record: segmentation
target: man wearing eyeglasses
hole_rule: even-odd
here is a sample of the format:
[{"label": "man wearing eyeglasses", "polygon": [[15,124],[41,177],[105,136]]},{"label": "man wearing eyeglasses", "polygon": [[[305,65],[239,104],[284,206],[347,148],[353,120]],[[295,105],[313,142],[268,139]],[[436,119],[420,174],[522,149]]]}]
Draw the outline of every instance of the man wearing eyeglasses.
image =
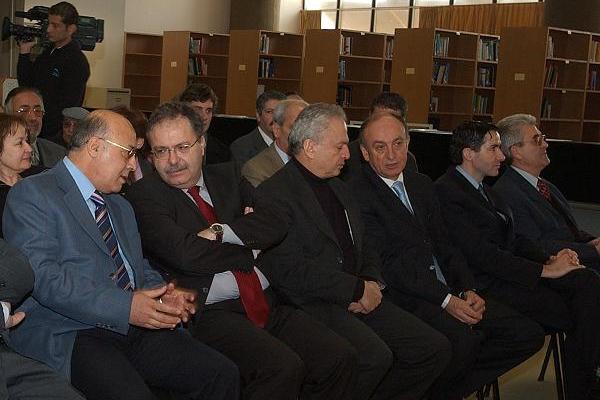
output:
[{"label": "man wearing eyeglasses", "polygon": [[241,216],[250,202],[253,189],[247,181],[240,182],[233,163],[203,165],[206,142],[201,120],[197,113],[186,103],[165,103],[158,107],[150,117],[147,137],[151,146],[156,173],[145,176],[129,188],[126,195],[134,207],[145,253],[154,265],[163,269],[180,284],[198,291],[199,310],[191,326],[191,332],[198,339],[224,354],[236,363],[240,371],[243,399],[262,399],[295,400],[299,398],[336,400],[351,398],[356,368],[355,355],[349,345],[323,325],[313,320],[304,312],[282,304],[269,286],[269,281],[255,265],[252,251],[241,246],[242,242],[226,224]]},{"label": "man wearing eyeglasses", "polygon": [[554,253],[563,248],[569,248],[576,251],[583,265],[600,269],[600,239],[579,228],[566,199],[557,187],[539,176],[550,163],[547,152],[548,144],[536,125],[536,118],[526,114],[515,114],[502,119],[498,124],[502,145],[502,150],[509,166],[493,187],[512,209],[515,221],[515,230],[518,234],[528,237],[542,245],[547,252]]},{"label": "man wearing eyeglasses", "polygon": [[23,354],[43,362],[69,377],[73,385],[89,399],[113,399],[122,398],[155,399],[148,385],[175,392],[189,399],[237,400],[239,376],[236,366],[222,355],[197,341],[177,327],[195,312],[194,295],[165,282],[143,257],[134,214],[130,205],[119,193],[129,174],[135,168],[136,136],[132,126],[125,118],[111,111],[94,111],[82,120],[73,137],[69,154],[50,171],[23,180],[11,188],[7,201],[3,220],[5,237],[28,257],[35,275],[35,286],[32,294],[19,309],[28,315],[14,335],[15,348]]},{"label": "man wearing eyeglasses", "polygon": [[10,114],[15,114],[21,116],[26,121],[30,137],[30,143],[32,147],[32,165],[40,165],[50,169],[67,154],[65,148],[49,140],[39,137],[42,128],[42,124],[44,113],[44,103],[41,95],[37,89],[26,87],[17,87],[9,92],[5,101],[6,112]]}]

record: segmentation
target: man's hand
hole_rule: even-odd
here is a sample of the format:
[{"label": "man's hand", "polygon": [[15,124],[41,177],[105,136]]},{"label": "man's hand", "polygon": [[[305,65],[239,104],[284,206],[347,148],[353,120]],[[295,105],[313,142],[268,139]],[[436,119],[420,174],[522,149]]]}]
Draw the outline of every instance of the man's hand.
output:
[{"label": "man's hand", "polygon": [[164,329],[162,328],[174,329],[181,321],[181,316],[182,312],[179,308],[172,305],[159,302],[159,300],[167,291],[167,284],[156,289],[136,290],[133,295],[130,312],[129,323],[136,326],[151,329]]},{"label": "man's hand", "polygon": [[368,313],[359,302],[353,302],[348,306],[347,310],[353,313],[357,313],[368,314]]},{"label": "man's hand", "polygon": [[244,215],[245,215],[249,214],[253,212],[253,207],[246,206],[244,209]]},{"label": "man's hand", "polygon": [[379,306],[382,298],[382,294],[377,283],[372,281],[365,281],[365,285],[363,295],[357,302],[363,307],[365,314],[369,313]]},{"label": "man's hand", "polygon": [[485,300],[478,295],[478,294],[471,290],[469,290],[464,293],[465,297],[464,299],[470,306],[475,312],[479,312],[483,314],[485,310]]},{"label": "man's hand", "polygon": [[591,245],[594,246],[598,254],[600,254],[600,238],[596,238],[592,240],[587,243]]},{"label": "man's hand", "polygon": [[14,314],[9,316],[7,321],[6,324],[6,328],[11,328],[19,324],[25,317],[25,313],[23,312],[17,312]]},{"label": "man's hand", "polygon": [[37,42],[35,41],[31,41],[29,42],[18,42],[19,49],[19,53],[22,54],[27,54],[31,53],[32,48],[36,45]]},{"label": "man's hand", "polygon": [[541,277],[545,278],[554,279],[562,277],[572,271],[580,268],[584,268],[583,266],[579,265],[578,258],[574,251],[567,249],[563,249],[555,256],[550,257],[549,261],[543,266]]},{"label": "man's hand", "polygon": [[204,238],[204,239],[216,241],[217,237],[214,231],[209,228],[206,229],[201,231],[197,233],[197,236]]},{"label": "man's hand", "polygon": [[473,325],[477,324],[481,320],[483,316],[483,312],[479,312],[474,310],[472,306],[466,301],[461,299],[457,296],[451,295],[450,300],[446,306],[445,310],[451,315],[460,321],[469,325]]},{"label": "man's hand", "polygon": [[175,282],[170,282],[167,286],[166,292],[160,299],[163,303],[177,308],[182,312],[180,317],[183,322],[187,322],[196,311],[195,300],[196,302],[196,294],[194,291],[177,287]]}]

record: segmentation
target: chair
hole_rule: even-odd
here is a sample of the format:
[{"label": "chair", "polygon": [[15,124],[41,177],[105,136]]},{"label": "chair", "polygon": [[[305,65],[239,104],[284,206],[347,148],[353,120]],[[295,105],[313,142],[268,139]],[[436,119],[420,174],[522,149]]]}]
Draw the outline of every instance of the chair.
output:
[{"label": "chair", "polygon": [[564,381],[564,365],[565,361],[564,350],[564,340],[565,336],[563,332],[552,332],[549,334],[550,340],[544,359],[538,378],[538,381],[544,381],[544,379],[550,356],[553,358],[556,380],[557,400],[566,400],[566,385]]},{"label": "chair", "polygon": [[498,383],[498,379],[496,379],[490,383],[485,385],[476,392],[476,400],[483,400],[489,397],[491,392],[491,399],[496,400],[500,400],[499,388]]}]

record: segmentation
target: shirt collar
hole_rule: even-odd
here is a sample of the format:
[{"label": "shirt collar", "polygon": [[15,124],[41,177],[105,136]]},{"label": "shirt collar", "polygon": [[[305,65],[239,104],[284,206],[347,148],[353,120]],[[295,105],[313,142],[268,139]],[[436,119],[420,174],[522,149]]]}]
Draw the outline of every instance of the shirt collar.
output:
[{"label": "shirt collar", "polygon": [[399,177],[395,180],[390,179],[382,176],[378,175],[391,189],[393,185],[393,184],[397,182],[402,182],[402,184],[404,184],[403,175],[403,173],[400,173]]},{"label": "shirt collar", "polygon": [[63,158],[63,162],[68,171],[73,178],[76,184],[78,189],[85,200],[88,201],[96,189],[94,186],[84,173],[66,156]]},{"label": "shirt collar", "polygon": [[465,170],[459,165],[457,167],[456,165],[456,170],[467,179],[467,180],[474,188],[478,190],[482,182],[478,181],[474,178]]},{"label": "shirt collar", "polygon": [[277,153],[285,165],[290,159],[289,155],[281,149],[279,147],[276,143],[273,143]]},{"label": "shirt collar", "polygon": [[512,168],[518,173],[537,190],[537,186],[539,178],[539,177],[534,176],[526,171],[523,170],[517,167],[511,165],[511,169]]},{"label": "shirt collar", "polygon": [[260,126],[258,126],[258,130],[264,142],[269,146],[273,143],[273,139],[265,132],[264,132]]}]

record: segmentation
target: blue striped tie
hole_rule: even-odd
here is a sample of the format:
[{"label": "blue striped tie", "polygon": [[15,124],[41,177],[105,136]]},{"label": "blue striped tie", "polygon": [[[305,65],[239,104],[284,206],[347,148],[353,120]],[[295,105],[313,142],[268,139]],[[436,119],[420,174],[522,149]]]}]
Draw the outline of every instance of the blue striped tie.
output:
[{"label": "blue striped tie", "polygon": [[123,260],[120,254],[116,237],[113,231],[104,199],[101,196],[96,190],[91,196],[91,199],[96,206],[95,215],[96,222],[101,235],[115,263],[116,268],[115,272],[110,274],[110,277],[116,282],[117,286],[127,291],[133,291],[133,286]]}]

